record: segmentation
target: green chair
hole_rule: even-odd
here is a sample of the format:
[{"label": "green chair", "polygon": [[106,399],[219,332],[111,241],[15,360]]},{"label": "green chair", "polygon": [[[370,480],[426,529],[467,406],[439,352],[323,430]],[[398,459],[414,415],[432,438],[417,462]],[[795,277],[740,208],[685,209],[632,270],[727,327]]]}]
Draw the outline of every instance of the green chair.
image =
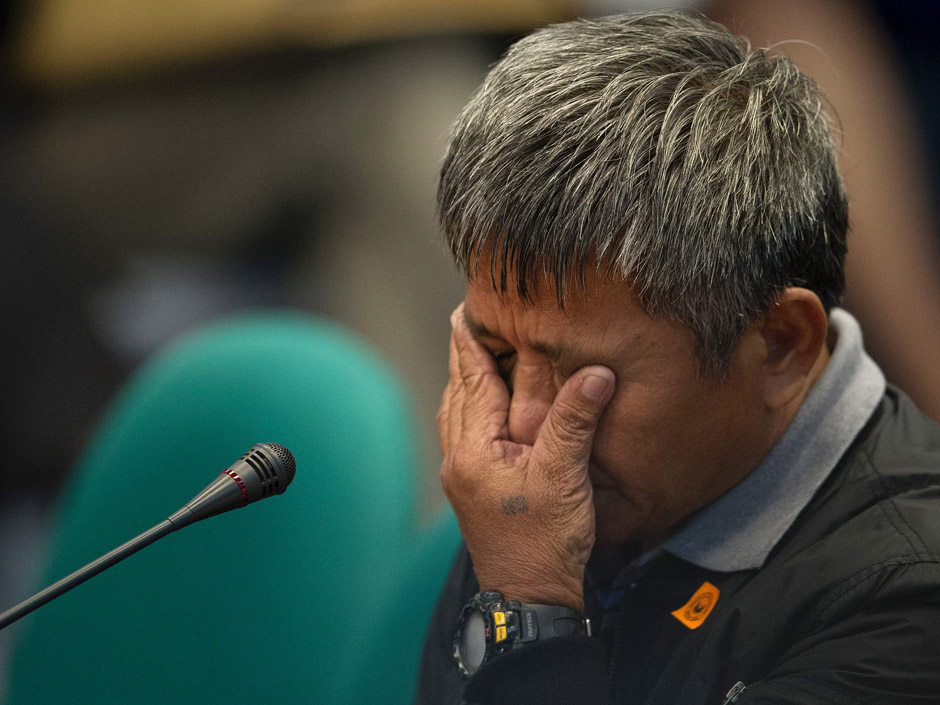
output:
[{"label": "green chair", "polygon": [[114,404],[64,490],[44,586],[166,518],[257,441],[287,445],[297,459],[297,477],[284,495],[192,525],[154,544],[25,618],[10,670],[8,705],[63,703],[207,704],[326,703],[335,689],[336,676],[362,655],[360,612],[385,594],[401,573],[400,563],[414,548],[415,462],[411,413],[400,383],[375,355],[336,326],[306,316],[281,314],[240,318],[211,327],[169,348],[141,370]]},{"label": "green chair", "polygon": [[423,529],[398,567],[397,574],[387,587],[387,591],[362,613],[363,618],[358,627],[361,633],[356,640],[358,647],[353,658],[345,662],[334,680],[334,689],[327,701],[332,705],[358,705],[376,703],[384,705],[409,705],[413,702],[420,654],[431,614],[461,540],[456,518],[449,509],[435,521]]}]

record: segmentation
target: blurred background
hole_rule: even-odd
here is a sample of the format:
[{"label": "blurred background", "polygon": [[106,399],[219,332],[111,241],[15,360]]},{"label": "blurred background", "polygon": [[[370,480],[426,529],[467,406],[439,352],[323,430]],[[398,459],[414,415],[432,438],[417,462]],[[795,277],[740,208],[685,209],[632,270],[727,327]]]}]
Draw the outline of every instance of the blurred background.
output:
[{"label": "blurred background", "polygon": [[[0,2],[0,311],[3,371],[0,478],[0,611],[33,593],[56,495],[106,405],[134,369],[171,340],[231,313],[262,308],[287,308],[320,314],[341,322],[387,357],[410,389],[419,419],[423,510],[428,515],[444,502],[436,481],[439,462],[434,415],[447,378],[448,314],[462,297],[462,280],[439,241],[434,210],[436,179],[449,125],[507,44],[536,27],[571,18],[653,7],[691,6],[752,39],[755,46],[773,46],[822,83],[836,110],[843,171],[852,201],[847,307],[861,319],[868,347],[887,373],[932,417],[940,420],[940,251],[937,222],[940,104],[939,5],[932,0],[723,0],[706,3],[546,0],[45,0]],[[0,633],[0,697],[9,639]]]}]

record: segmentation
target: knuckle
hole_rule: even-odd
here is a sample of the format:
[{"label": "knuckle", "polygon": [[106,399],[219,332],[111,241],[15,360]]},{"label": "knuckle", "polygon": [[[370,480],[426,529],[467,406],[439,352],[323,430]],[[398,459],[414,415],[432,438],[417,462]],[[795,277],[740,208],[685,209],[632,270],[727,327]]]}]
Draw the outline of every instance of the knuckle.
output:
[{"label": "knuckle", "polygon": [[577,428],[567,425],[563,425],[556,436],[562,447],[568,449],[579,448],[591,444],[593,436],[593,427],[582,426]]},{"label": "knuckle", "polygon": [[503,447],[499,444],[494,443],[492,444],[487,444],[486,448],[481,449],[480,463],[484,466],[491,466],[504,460],[505,458],[505,452]]},{"label": "knuckle", "polygon": [[451,497],[461,493],[466,489],[468,478],[459,459],[459,453],[451,453],[444,461],[441,466],[440,477],[441,485],[448,497]]},{"label": "knuckle", "polygon": [[502,404],[499,400],[501,396],[499,377],[489,372],[481,372],[467,378],[460,391],[463,396],[464,408],[473,408],[484,414],[494,412],[497,405]]},{"label": "knuckle", "polygon": [[476,465],[468,460],[465,449],[459,448],[441,465],[440,479],[442,488],[449,499],[465,498],[473,492],[476,484],[476,479],[471,469]]},{"label": "knuckle", "polygon": [[475,371],[473,372],[469,372],[463,376],[464,387],[469,395],[478,395],[484,388],[487,382],[487,376],[485,372]]},{"label": "knuckle", "polygon": [[595,414],[591,411],[565,400],[556,400],[557,413],[555,417],[555,431],[558,436],[576,439],[581,439],[593,432],[597,421]]}]

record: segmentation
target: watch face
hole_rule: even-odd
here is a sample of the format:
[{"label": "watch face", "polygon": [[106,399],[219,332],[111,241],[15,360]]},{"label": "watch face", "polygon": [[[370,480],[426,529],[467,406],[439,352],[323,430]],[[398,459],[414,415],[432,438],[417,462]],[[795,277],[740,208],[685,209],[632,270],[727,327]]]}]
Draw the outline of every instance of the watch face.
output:
[{"label": "watch face", "polygon": [[469,615],[464,624],[459,637],[459,656],[464,667],[469,673],[473,673],[479,669],[484,659],[486,643],[484,618],[481,612],[475,611]]}]

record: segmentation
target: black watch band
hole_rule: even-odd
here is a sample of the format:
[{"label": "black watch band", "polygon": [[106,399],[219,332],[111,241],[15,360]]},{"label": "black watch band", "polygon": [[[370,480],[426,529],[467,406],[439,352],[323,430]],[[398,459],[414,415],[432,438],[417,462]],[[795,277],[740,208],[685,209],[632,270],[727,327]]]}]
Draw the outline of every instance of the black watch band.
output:
[{"label": "black watch band", "polygon": [[454,640],[454,658],[461,675],[466,678],[472,675],[487,661],[509,651],[537,641],[574,634],[591,634],[590,620],[575,610],[560,606],[524,603],[513,600],[506,601],[501,593],[493,591],[478,592],[462,610]]}]

